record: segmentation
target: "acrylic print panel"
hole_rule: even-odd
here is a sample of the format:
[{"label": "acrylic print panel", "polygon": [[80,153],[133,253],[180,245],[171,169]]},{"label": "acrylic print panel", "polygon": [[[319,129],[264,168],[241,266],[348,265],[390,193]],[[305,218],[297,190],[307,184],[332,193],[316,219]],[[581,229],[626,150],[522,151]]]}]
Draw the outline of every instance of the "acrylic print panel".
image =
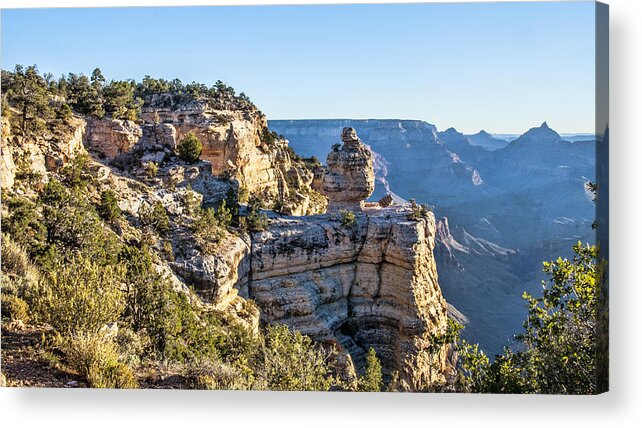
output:
[{"label": "acrylic print panel", "polygon": [[2,385],[15,387],[164,388],[286,390],[594,394],[608,390],[608,6],[592,2],[491,3],[252,6],[2,10]]}]

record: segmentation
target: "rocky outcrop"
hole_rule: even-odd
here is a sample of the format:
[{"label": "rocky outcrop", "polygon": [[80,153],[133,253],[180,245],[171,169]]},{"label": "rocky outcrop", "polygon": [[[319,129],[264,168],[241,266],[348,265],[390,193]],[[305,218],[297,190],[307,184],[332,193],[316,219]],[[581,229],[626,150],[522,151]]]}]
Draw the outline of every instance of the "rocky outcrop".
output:
[{"label": "rocky outcrop", "polygon": [[329,202],[328,210],[349,209],[363,209],[363,202],[374,192],[374,171],[371,152],[361,141],[353,128],[346,127],[341,132],[342,146],[334,148],[327,157],[327,167],[323,182],[322,193],[328,197]]},{"label": "rocky outcrop", "polygon": [[211,173],[215,176],[223,176],[237,181],[239,188],[245,189],[251,195],[260,196],[270,207],[291,215],[303,215],[325,212],[326,200],[311,188],[313,174],[298,158],[294,158],[286,140],[280,139],[269,133],[265,116],[255,109],[235,110],[218,110],[204,102],[174,103],[169,100],[160,101],[152,98],[149,106],[143,108],[141,124],[113,119],[89,120],[85,142],[88,148],[104,159],[112,160],[123,154],[137,154],[141,166],[149,162],[162,163],[173,154],[177,145],[189,133],[194,133],[204,146],[201,159],[211,164]]},{"label": "rocky outcrop", "polygon": [[87,121],[87,131],[85,137],[85,143],[90,150],[96,153],[102,158],[112,159],[123,153],[129,153],[139,141],[142,135],[141,127],[132,121],[119,120],[106,118],[102,119],[89,118]]},{"label": "rocky outcrop", "polygon": [[16,171],[15,164],[13,160],[13,151],[10,145],[10,125],[8,119],[2,116],[1,130],[2,134],[0,150],[1,149],[0,177],[1,189],[11,189],[14,184],[15,175]]},{"label": "rocky outcrop", "polygon": [[338,215],[333,214],[275,221],[265,232],[255,234],[252,241],[249,295],[259,305],[263,319],[270,323],[284,323],[319,341],[336,344],[353,359],[358,368],[363,368],[365,351],[373,347],[381,360],[384,373],[388,377],[396,370],[409,389],[421,389],[444,379],[449,369],[444,347],[431,351],[431,335],[445,332],[448,308],[439,288],[433,251],[436,229],[433,215],[419,221],[407,221],[408,207],[385,208],[368,208],[358,215],[354,226],[345,226]]},{"label": "rocky outcrop", "polygon": [[30,134],[26,136],[18,135],[12,131],[10,120],[6,117],[2,117],[2,163],[1,167],[2,189],[12,189],[17,178],[27,175],[41,177],[45,182],[48,178],[47,171],[57,171],[66,163],[81,153],[86,153],[83,144],[83,136],[85,132],[85,121],[78,117],[72,117],[67,123],[60,123],[55,127],[39,134]]}]

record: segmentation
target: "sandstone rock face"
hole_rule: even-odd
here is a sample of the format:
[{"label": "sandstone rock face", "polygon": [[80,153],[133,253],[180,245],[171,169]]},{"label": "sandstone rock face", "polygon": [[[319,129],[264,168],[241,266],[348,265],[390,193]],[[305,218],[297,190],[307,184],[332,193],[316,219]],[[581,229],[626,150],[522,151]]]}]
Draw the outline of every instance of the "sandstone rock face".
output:
[{"label": "sandstone rock face", "polygon": [[389,376],[397,370],[408,389],[417,390],[444,379],[449,369],[445,348],[430,352],[431,334],[444,333],[447,321],[447,306],[439,287],[433,251],[436,230],[433,216],[415,222],[407,220],[407,207],[368,209],[357,216],[356,224],[351,227],[342,226],[340,217],[332,214],[298,219],[282,219],[271,225],[266,231],[254,235],[252,243],[249,295],[259,306],[263,319],[270,323],[283,323],[322,342],[334,343],[351,356],[357,367],[363,368],[365,352],[372,346],[381,360],[385,376]]},{"label": "sandstone rock face", "polygon": [[141,127],[133,122],[106,118],[100,119],[89,118],[87,125],[87,131],[85,137],[85,143],[88,149],[107,159],[112,159],[121,154],[130,152],[139,141],[142,135],[142,131]]},{"label": "sandstone rock face", "polygon": [[194,133],[204,146],[201,159],[211,164],[211,174],[218,176],[223,174],[238,181],[239,187],[247,190],[249,194],[259,196],[284,213],[292,215],[303,215],[325,212],[326,200],[311,188],[313,173],[292,157],[286,140],[275,138],[266,142],[267,119],[257,110],[215,110],[206,103],[196,101],[175,105],[172,99],[146,99],[151,104],[143,108],[141,116],[142,126],[129,121],[109,119],[90,119],[85,140],[88,149],[109,160],[137,150],[141,153],[141,163],[153,162],[160,163],[175,151],[177,145],[189,133]]},{"label": "sandstone rock face", "polygon": [[4,117],[2,117],[1,129],[2,135],[0,150],[1,148],[0,181],[2,189],[11,189],[14,184],[15,175],[16,171],[15,164],[13,160],[13,151],[10,145],[10,128],[9,121]]},{"label": "sandstone rock face", "polygon": [[197,293],[206,301],[214,303],[216,307],[223,309],[230,305],[240,293],[243,297],[247,297],[247,285],[250,265],[249,246],[244,240],[237,236],[229,235],[224,238],[220,245],[225,251],[210,255],[204,255],[194,249],[193,245],[183,242],[183,249],[188,249],[187,253],[171,265],[174,271],[190,282],[194,286]]},{"label": "sandstone rock face", "polygon": [[[240,187],[248,190],[249,194],[260,195],[267,201],[278,201],[282,212],[292,215],[303,215],[324,212],[326,202],[310,188],[313,178],[313,173],[293,162],[285,140],[277,139],[271,142],[266,141],[263,134],[267,127],[267,120],[258,110],[215,110],[205,103],[193,102],[177,106],[166,101],[162,103],[157,100],[150,100],[151,106],[143,109],[142,118],[147,125],[154,124],[154,141],[163,146],[173,148],[190,132],[195,134],[203,144],[202,159],[212,164],[212,174],[217,175],[224,173],[238,181]],[[159,106],[167,103],[168,107]]]},{"label": "sandstone rock face", "polygon": [[47,171],[57,171],[68,161],[81,153],[86,153],[82,142],[86,124],[83,118],[74,117],[66,124],[61,125],[52,132],[48,130],[37,136],[22,137],[14,134],[11,129],[11,125],[7,117],[2,117],[2,169],[2,189],[10,189],[14,187],[16,176],[21,170],[39,174],[44,181],[48,180]]},{"label": "sandstone rock face", "polygon": [[348,209],[363,209],[363,202],[374,192],[374,182],[375,178],[371,152],[360,140],[353,128],[344,128],[341,135],[343,145],[330,153],[327,158],[327,168],[323,180],[323,192],[329,199],[328,210]]}]

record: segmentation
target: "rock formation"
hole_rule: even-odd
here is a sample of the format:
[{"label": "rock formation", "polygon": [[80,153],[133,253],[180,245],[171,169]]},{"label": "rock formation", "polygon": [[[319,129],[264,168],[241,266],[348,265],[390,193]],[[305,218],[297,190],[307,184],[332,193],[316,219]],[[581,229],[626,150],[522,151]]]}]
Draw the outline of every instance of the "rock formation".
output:
[{"label": "rock formation", "polygon": [[[262,320],[268,323],[283,323],[321,342],[335,345],[361,370],[364,366],[364,355],[370,347],[374,348],[382,363],[384,374],[388,379],[396,371],[408,390],[423,389],[446,378],[452,368],[447,359],[448,347],[431,347],[433,336],[445,332],[447,322],[447,306],[439,288],[433,249],[435,244],[436,226],[432,213],[418,220],[408,220],[410,209],[407,205],[395,205],[383,208],[377,204],[370,204],[357,212],[354,224],[346,224],[337,212],[314,216],[273,218],[265,231],[246,236],[229,235],[221,245],[221,254],[202,256],[190,242],[174,241],[174,247],[183,249],[184,254],[171,264],[175,271],[190,282],[203,298],[222,308],[240,297],[253,299],[260,309]],[[366,172],[372,170],[372,160],[353,132],[345,132],[344,150],[330,175],[333,180],[341,173],[342,186],[352,192],[351,205],[343,198],[341,207],[360,207],[372,183]],[[344,159],[352,159],[357,171],[349,171],[350,163]]]},{"label": "rock formation", "polygon": [[374,192],[374,171],[371,152],[361,141],[353,128],[346,127],[342,131],[341,138],[343,145],[332,150],[327,158],[327,167],[323,182],[322,193],[328,197],[329,203],[328,210],[350,209],[363,209],[363,202]]},{"label": "rock formation", "polygon": [[189,133],[194,133],[204,146],[201,159],[210,163],[213,176],[223,175],[238,181],[239,188],[246,189],[249,194],[259,196],[280,211],[292,215],[303,215],[324,212],[326,203],[325,199],[311,188],[313,173],[299,160],[292,157],[286,141],[269,134],[266,117],[256,109],[232,110],[216,110],[206,103],[194,101],[182,104],[157,98],[148,99],[141,115],[142,124],[112,119],[90,120],[85,142],[89,149],[104,158],[111,160],[123,154],[138,152],[141,163],[153,162],[162,163],[166,156],[173,153],[178,143]]},{"label": "rock formation", "polygon": [[252,243],[249,295],[258,305],[264,320],[271,323],[284,323],[320,341],[335,344],[350,355],[358,368],[363,368],[365,351],[374,348],[382,363],[384,374],[388,377],[396,370],[410,390],[421,389],[442,380],[449,370],[445,347],[430,353],[431,335],[445,332],[447,317],[447,306],[439,288],[433,251],[435,235],[435,221],[432,215],[418,221],[407,220],[407,207],[392,208],[366,208],[351,227],[343,226],[338,215],[328,215],[281,220],[273,224],[264,232],[254,235]]},{"label": "rock formation", "polygon": [[80,153],[86,153],[83,144],[86,123],[83,119],[75,117],[65,124],[58,127],[54,130],[26,138],[22,137],[11,132],[10,120],[2,116],[2,140],[1,144],[2,154],[1,176],[3,189],[11,189],[14,185],[14,180],[17,175],[28,173],[37,175],[46,181],[48,177],[47,172],[56,171],[68,161]]}]

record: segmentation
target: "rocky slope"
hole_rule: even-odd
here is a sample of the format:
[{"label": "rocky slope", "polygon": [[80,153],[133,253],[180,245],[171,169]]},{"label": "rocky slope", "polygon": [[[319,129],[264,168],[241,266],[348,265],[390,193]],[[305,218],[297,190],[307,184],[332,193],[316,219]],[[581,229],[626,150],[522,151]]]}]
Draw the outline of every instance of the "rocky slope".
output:
[{"label": "rocky slope", "polygon": [[[3,191],[9,194],[37,190],[36,182],[48,180],[79,154],[89,153],[92,157],[87,166],[89,195],[97,201],[104,190],[113,191],[126,220],[115,230],[122,240],[148,240],[160,259],[157,269],[169,276],[177,289],[193,288],[204,303],[230,313],[239,321],[256,330],[259,321],[286,324],[323,343],[336,345],[347,360],[346,371],[363,369],[365,351],[372,346],[378,353],[387,379],[397,371],[403,390],[419,390],[444,382],[452,373],[448,346],[434,346],[434,336],[444,333],[447,327],[446,304],[439,287],[433,251],[436,231],[434,216],[430,213],[417,220],[408,220],[409,206],[382,207],[363,203],[375,187],[371,153],[351,130],[343,130],[343,147],[329,154],[335,165],[317,175],[317,185],[344,208],[356,210],[354,221],[347,221],[340,213],[294,216],[325,211],[325,199],[310,187],[315,176],[287,147],[286,140],[264,138],[265,118],[255,111],[214,111],[199,103],[162,108],[151,102],[143,112],[141,123],[74,116],[63,133],[23,142],[3,131]],[[214,250],[204,251],[195,238],[188,200],[207,206],[218,206],[230,191],[238,192],[246,188],[250,194],[259,194],[273,203],[282,202],[280,213],[265,211],[271,218],[265,230],[253,233],[234,229],[223,232]],[[174,151],[177,143],[187,132],[193,132],[204,142],[203,160],[191,165],[178,159]],[[160,201],[169,217],[168,231],[144,236],[141,212]],[[145,167],[150,161],[159,164],[156,174],[147,174]],[[259,312],[247,305],[247,299],[255,300]],[[27,173],[41,174],[30,181],[23,177]]]}]

